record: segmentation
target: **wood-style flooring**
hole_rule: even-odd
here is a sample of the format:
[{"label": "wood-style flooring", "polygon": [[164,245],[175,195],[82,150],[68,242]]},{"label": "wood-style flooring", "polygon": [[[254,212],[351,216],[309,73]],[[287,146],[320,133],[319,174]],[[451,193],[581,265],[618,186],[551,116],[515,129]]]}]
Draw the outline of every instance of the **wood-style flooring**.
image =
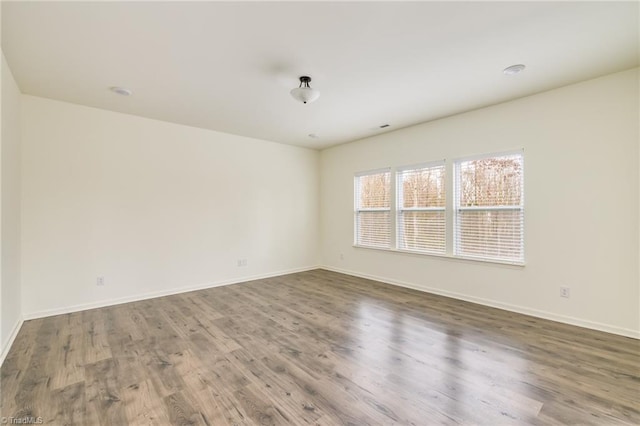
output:
[{"label": "wood-style flooring", "polygon": [[301,273],[25,322],[1,369],[1,416],[19,419],[40,417],[45,424],[73,425],[395,425],[480,424],[484,425],[561,424],[640,424],[640,340],[606,334],[322,270]]}]

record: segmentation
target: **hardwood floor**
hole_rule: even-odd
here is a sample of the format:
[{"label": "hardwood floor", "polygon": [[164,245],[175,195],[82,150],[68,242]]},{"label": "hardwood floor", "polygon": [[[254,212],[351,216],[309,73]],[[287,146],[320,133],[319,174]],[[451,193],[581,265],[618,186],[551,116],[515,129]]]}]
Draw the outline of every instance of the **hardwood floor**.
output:
[{"label": "hardwood floor", "polygon": [[302,273],[25,322],[1,370],[1,415],[14,418],[39,417],[47,424],[72,425],[390,425],[475,424],[498,425],[543,424],[640,424],[640,341],[579,328],[321,270]]}]

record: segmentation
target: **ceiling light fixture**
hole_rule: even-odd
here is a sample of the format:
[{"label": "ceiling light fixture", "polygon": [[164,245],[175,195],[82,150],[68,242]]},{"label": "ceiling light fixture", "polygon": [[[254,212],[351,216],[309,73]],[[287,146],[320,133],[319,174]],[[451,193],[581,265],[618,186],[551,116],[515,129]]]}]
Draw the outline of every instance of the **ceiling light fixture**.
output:
[{"label": "ceiling light fixture", "polygon": [[291,94],[293,98],[305,104],[315,101],[320,96],[320,92],[314,89],[309,86],[309,82],[311,81],[311,77],[305,76],[299,76],[300,83],[299,87],[291,90]]},{"label": "ceiling light fixture", "polygon": [[526,67],[525,65],[521,64],[517,64],[508,67],[503,70],[504,75],[515,75],[521,73]]},{"label": "ceiling light fixture", "polygon": [[121,87],[114,86],[109,88],[111,91],[119,95],[125,96],[129,96],[132,95],[132,91],[129,89]]}]

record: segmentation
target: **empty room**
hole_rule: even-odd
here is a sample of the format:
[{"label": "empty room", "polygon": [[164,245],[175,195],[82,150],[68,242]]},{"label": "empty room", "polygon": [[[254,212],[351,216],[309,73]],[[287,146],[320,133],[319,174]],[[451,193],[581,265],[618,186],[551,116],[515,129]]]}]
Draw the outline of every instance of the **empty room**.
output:
[{"label": "empty room", "polygon": [[640,425],[640,8],[639,2],[409,2],[9,1],[1,1],[0,280],[0,424],[103,425]]}]

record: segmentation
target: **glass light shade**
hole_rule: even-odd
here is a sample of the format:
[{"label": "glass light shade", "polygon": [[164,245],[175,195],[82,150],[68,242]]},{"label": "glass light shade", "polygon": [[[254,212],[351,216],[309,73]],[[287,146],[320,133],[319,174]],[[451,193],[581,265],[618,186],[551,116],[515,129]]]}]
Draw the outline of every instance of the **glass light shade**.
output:
[{"label": "glass light shade", "polygon": [[320,92],[310,87],[299,87],[295,88],[290,92],[293,98],[297,100],[306,104],[317,100],[320,95]]}]

